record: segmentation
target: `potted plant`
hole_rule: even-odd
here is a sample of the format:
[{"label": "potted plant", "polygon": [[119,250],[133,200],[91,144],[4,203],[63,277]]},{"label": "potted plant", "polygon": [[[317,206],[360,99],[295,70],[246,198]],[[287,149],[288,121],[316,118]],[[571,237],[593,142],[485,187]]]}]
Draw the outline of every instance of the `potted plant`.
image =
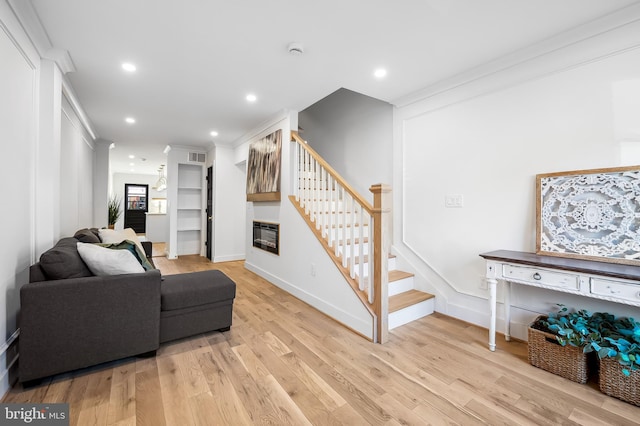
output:
[{"label": "potted plant", "polygon": [[600,344],[592,346],[598,353],[600,360],[599,385],[602,392],[606,394],[640,406],[640,324],[632,318],[621,318],[613,320],[608,328],[601,330],[604,337]]},{"label": "potted plant", "polygon": [[[601,341],[601,333],[593,326],[594,322],[593,315],[585,310],[569,312],[566,306],[559,304],[560,310],[556,313],[550,313],[546,316],[539,316],[530,326],[528,332],[528,359],[532,365],[579,383],[586,383],[590,373],[594,371],[595,357],[587,354],[594,351],[592,344]],[[595,323],[603,320],[599,314],[595,314],[597,319]]]},{"label": "potted plant", "polygon": [[119,199],[113,194],[108,201],[108,224],[109,229],[114,229],[115,225],[119,218],[121,214],[121,203]]}]

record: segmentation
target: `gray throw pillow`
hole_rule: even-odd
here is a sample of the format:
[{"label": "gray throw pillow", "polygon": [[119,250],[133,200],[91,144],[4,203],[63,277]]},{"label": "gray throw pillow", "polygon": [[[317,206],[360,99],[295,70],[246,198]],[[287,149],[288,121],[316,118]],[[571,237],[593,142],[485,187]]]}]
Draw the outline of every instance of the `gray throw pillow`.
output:
[{"label": "gray throw pillow", "polygon": [[48,279],[54,280],[59,279],[76,278],[94,276],[80,256],[76,246],[78,241],[75,237],[62,238],[53,248],[41,254],[40,261],[41,267]]},{"label": "gray throw pillow", "polygon": [[74,238],[81,242],[88,243],[100,243],[101,241],[96,233],[95,233],[90,229],[85,228],[85,229],[78,230],[74,235]]}]

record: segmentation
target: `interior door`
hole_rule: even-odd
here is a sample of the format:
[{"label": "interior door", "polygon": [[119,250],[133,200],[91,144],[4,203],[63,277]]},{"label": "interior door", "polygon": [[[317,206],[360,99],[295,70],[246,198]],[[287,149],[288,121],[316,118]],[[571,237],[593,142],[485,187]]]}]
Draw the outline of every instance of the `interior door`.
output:
[{"label": "interior door", "polygon": [[146,234],[146,214],[148,211],[148,185],[140,184],[125,184],[125,197],[124,228],[132,228],[137,234]]},{"label": "interior door", "polygon": [[205,242],[206,248],[206,256],[209,260],[213,260],[212,259],[213,234],[212,236],[213,229],[212,223],[213,215],[213,196],[212,192],[213,184],[213,168],[211,165],[207,170],[207,175],[206,179],[207,185],[207,193],[206,222],[206,238]]}]

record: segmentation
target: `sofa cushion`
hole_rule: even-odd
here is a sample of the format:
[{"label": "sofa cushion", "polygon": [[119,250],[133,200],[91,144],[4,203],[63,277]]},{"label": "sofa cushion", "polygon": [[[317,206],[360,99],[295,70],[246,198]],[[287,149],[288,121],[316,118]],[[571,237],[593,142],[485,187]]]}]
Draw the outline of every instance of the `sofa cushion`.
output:
[{"label": "sofa cushion", "polygon": [[163,280],[161,284],[161,311],[167,311],[177,309],[181,309],[227,300],[235,298],[235,293],[236,287],[235,283],[222,272],[217,270],[205,271],[163,276]]},{"label": "sofa cushion", "polygon": [[146,252],[134,230],[130,228],[127,228],[123,230],[101,229],[99,231],[99,236],[102,243],[119,243],[126,240],[134,242],[140,249],[144,253]]},{"label": "sofa cushion", "polygon": [[94,244],[77,242],[77,248],[78,252],[93,274],[97,276],[103,276],[145,272],[144,268],[132,253],[128,250],[114,250]]},{"label": "sofa cushion", "polygon": [[91,229],[85,228],[80,230],[79,230],[74,234],[74,238],[81,242],[86,243],[100,243],[101,241],[96,232]]},{"label": "sofa cushion", "polygon": [[62,239],[52,248],[42,254],[40,258],[40,265],[45,274],[51,280],[61,279],[87,277],[93,275],[78,253],[76,245],[78,241],[75,237],[68,237]]}]

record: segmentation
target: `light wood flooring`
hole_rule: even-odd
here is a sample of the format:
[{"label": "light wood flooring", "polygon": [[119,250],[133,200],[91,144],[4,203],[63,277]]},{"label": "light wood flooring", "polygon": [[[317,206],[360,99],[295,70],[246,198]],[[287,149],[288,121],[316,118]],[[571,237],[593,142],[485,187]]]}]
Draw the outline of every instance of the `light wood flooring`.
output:
[{"label": "light wood flooring", "polygon": [[492,354],[487,348],[488,331],[442,315],[435,314],[392,330],[388,344],[376,346],[245,269],[242,262],[211,264],[196,256],[185,256],[176,261],[155,257],[155,264],[166,274],[215,268],[221,269],[238,284],[232,329],[224,333],[214,332],[162,345],[155,358],[130,358],[47,379],[40,385],[25,390],[18,384],[4,397],[4,402],[69,402],[72,425],[234,425],[257,424],[282,425],[428,425],[561,425],[630,425],[640,423],[640,408],[603,395],[594,384],[580,385],[528,365],[526,343],[499,341],[497,351]]}]

